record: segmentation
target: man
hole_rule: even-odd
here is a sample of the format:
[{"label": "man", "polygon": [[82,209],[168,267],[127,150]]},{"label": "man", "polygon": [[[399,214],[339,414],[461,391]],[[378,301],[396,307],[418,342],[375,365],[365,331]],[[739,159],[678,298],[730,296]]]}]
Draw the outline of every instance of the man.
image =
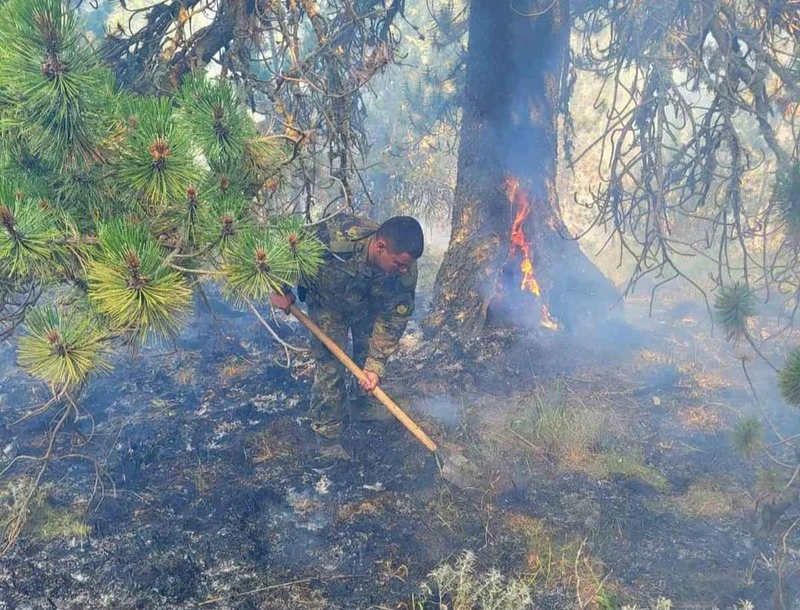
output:
[{"label": "man", "polygon": [[[304,282],[309,315],[333,341],[345,349],[349,332],[353,342],[353,359],[365,371],[366,379],[360,386],[366,394],[375,389],[384,373],[386,361],[395,351],[413,312],[417,277],[417,260],[424,251],[424,235],[416,219],[405,216],[394,217],[381,224],[349,214],[339,214],[318,226],[317,235],[328,248],[326,260],[316,277]],[[348,374],[345,367],[315,338],[312,347],[316,363],[310,410],[312,429],[319,435],[322,455],[342,456],[343,450],[338,441],[350,405],[345,384]],[[352,408],[353,419],[369,420],[391,418],[390,414],[374,400],[362,398]],[[286,311],[294,301],[294,294],[274,295],[271,300],[274,306]]]}]

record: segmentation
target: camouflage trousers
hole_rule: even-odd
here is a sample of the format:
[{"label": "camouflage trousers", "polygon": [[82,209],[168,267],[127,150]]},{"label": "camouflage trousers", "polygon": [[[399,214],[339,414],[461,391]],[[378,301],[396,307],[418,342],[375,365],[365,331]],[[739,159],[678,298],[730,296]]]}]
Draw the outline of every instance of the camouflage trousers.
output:
[{"label": "camouflage trousers", "polygon": [[[320,341],[313,339],[312,350],[315,361],[315,369],[311,395],[310,415],[312,420],[312,429],[325,438],[334,439],[339,437],[350,406],[350,397],[348,393],[347,382],[351,376],[344,366]],[[348,334],[352,334],[353,352],[351,356],[358,366],[363,367],[366,360],[375,317],[366,315],[360,318],[317,307],[309,303],[309,315],[326,334],[343,349],[347,347]],[[358,403],[368,403],[369,399],[358,391]]]}]

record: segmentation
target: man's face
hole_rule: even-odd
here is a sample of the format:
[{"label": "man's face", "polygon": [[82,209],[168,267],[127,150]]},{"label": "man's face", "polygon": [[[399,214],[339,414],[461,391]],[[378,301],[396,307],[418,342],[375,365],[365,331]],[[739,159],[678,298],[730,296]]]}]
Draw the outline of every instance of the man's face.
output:
[{"label": "man's face", "polygon": [[375,265],[386,274],[390,276],[396,276],[406,274],[415,259],[410,253],[400,253],[392,252],[388,244],[383,239],[378,239],[375,246],[376,254],[374,261]]}]

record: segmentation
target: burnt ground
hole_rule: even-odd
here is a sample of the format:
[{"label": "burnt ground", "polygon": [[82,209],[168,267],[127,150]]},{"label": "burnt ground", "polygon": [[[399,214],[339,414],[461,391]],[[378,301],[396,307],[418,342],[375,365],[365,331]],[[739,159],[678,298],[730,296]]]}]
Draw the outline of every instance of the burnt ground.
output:
[{"label": "burnt ground", "polygon": [[[696,350],[714,351],[708,340],[670,325],[621,349],[583,354],[574,343],[560,351],[556,340],[533,356],[523,348],[498,375],[488,370],[475,388],[444,382],[428,383],[418,360],[395,366],[388,387],[447,450],[458,449],[478,466],[471,488],[461,490],[442,479],[436,460],[398,425],[352,426],[345,443],[356,455],[349,462],[319,460],[306,417],[310,367],[300,357],[289,369],[280,367],[281,352],[251,317],[215,301],[216,321],[200,306],[176,348],[147,349],[138,359],[121,358],[112,374],[94,380],[80,403],[95,421],[91,444],[73,451],[93,458],[54,461],[47,477],[45,505],[76,516],[89,527],[87,534],[44,535],[28,530],[0,565],[0,610],[146,609],[407,608],[429,570],[466,548],[476,552],[481,566],[524,576],[534,585],[537,608],[616,607],[623,602],[651,606],[662,595],[677,607],[729,607],[747,599],[760,608],[774,606],[778,532],[756,533],[751,494],[754,471],[732,452],[727,436],[739,404],[749,404],[745,388],[719,374],[731,363],[701,364]],[[546,397],[562,391],[566,401],[611,418],[601,420],[602,433],[585,446],[564,451],[534,443],[513,423],[527,417],[533,392]],[[0,393],[0,423],[7,424],[46,395],[15,367],[9,349],[3,352],[4,381]],[[16,455],[41,453],[47,415],[1,432],[0,469]],[[596,467],[598,456],[627,455],[634,446],[639,457],[636,468]],[[89,419],[74,423],[61,442],[78,442],[91,429]],[[798,582],[787,581],[785,608],[798,607]],[[283,325],[283,336],[301,346],[306,335],[294,326]],[[26,465],[5,475],[3,485],[30,472]],[[93,493],[96,467],[103,471],[104,490]],[[784,575],[796,567],[797,558],[784,554]]]}]

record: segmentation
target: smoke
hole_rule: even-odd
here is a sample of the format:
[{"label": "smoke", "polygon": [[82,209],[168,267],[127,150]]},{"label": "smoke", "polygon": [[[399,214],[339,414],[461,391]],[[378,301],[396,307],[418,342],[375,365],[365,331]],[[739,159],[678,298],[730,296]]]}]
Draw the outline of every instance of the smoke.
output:
[{"label": "smoke", "polygon": [[449,244],[451,228],[448,217],[447,221],[439,221],[422,219],[418,219],[424,231],[426,251],[436,256],[441,256],[445,251]]},{"label": "smoke", "polygon": [[433,418],[447,429],[455,429],[460,425],[464,417],[464,409],[462,404],[446,396],[440,397],[430,397],[423,399],[419,406],[420,411],[426,415]]}]

